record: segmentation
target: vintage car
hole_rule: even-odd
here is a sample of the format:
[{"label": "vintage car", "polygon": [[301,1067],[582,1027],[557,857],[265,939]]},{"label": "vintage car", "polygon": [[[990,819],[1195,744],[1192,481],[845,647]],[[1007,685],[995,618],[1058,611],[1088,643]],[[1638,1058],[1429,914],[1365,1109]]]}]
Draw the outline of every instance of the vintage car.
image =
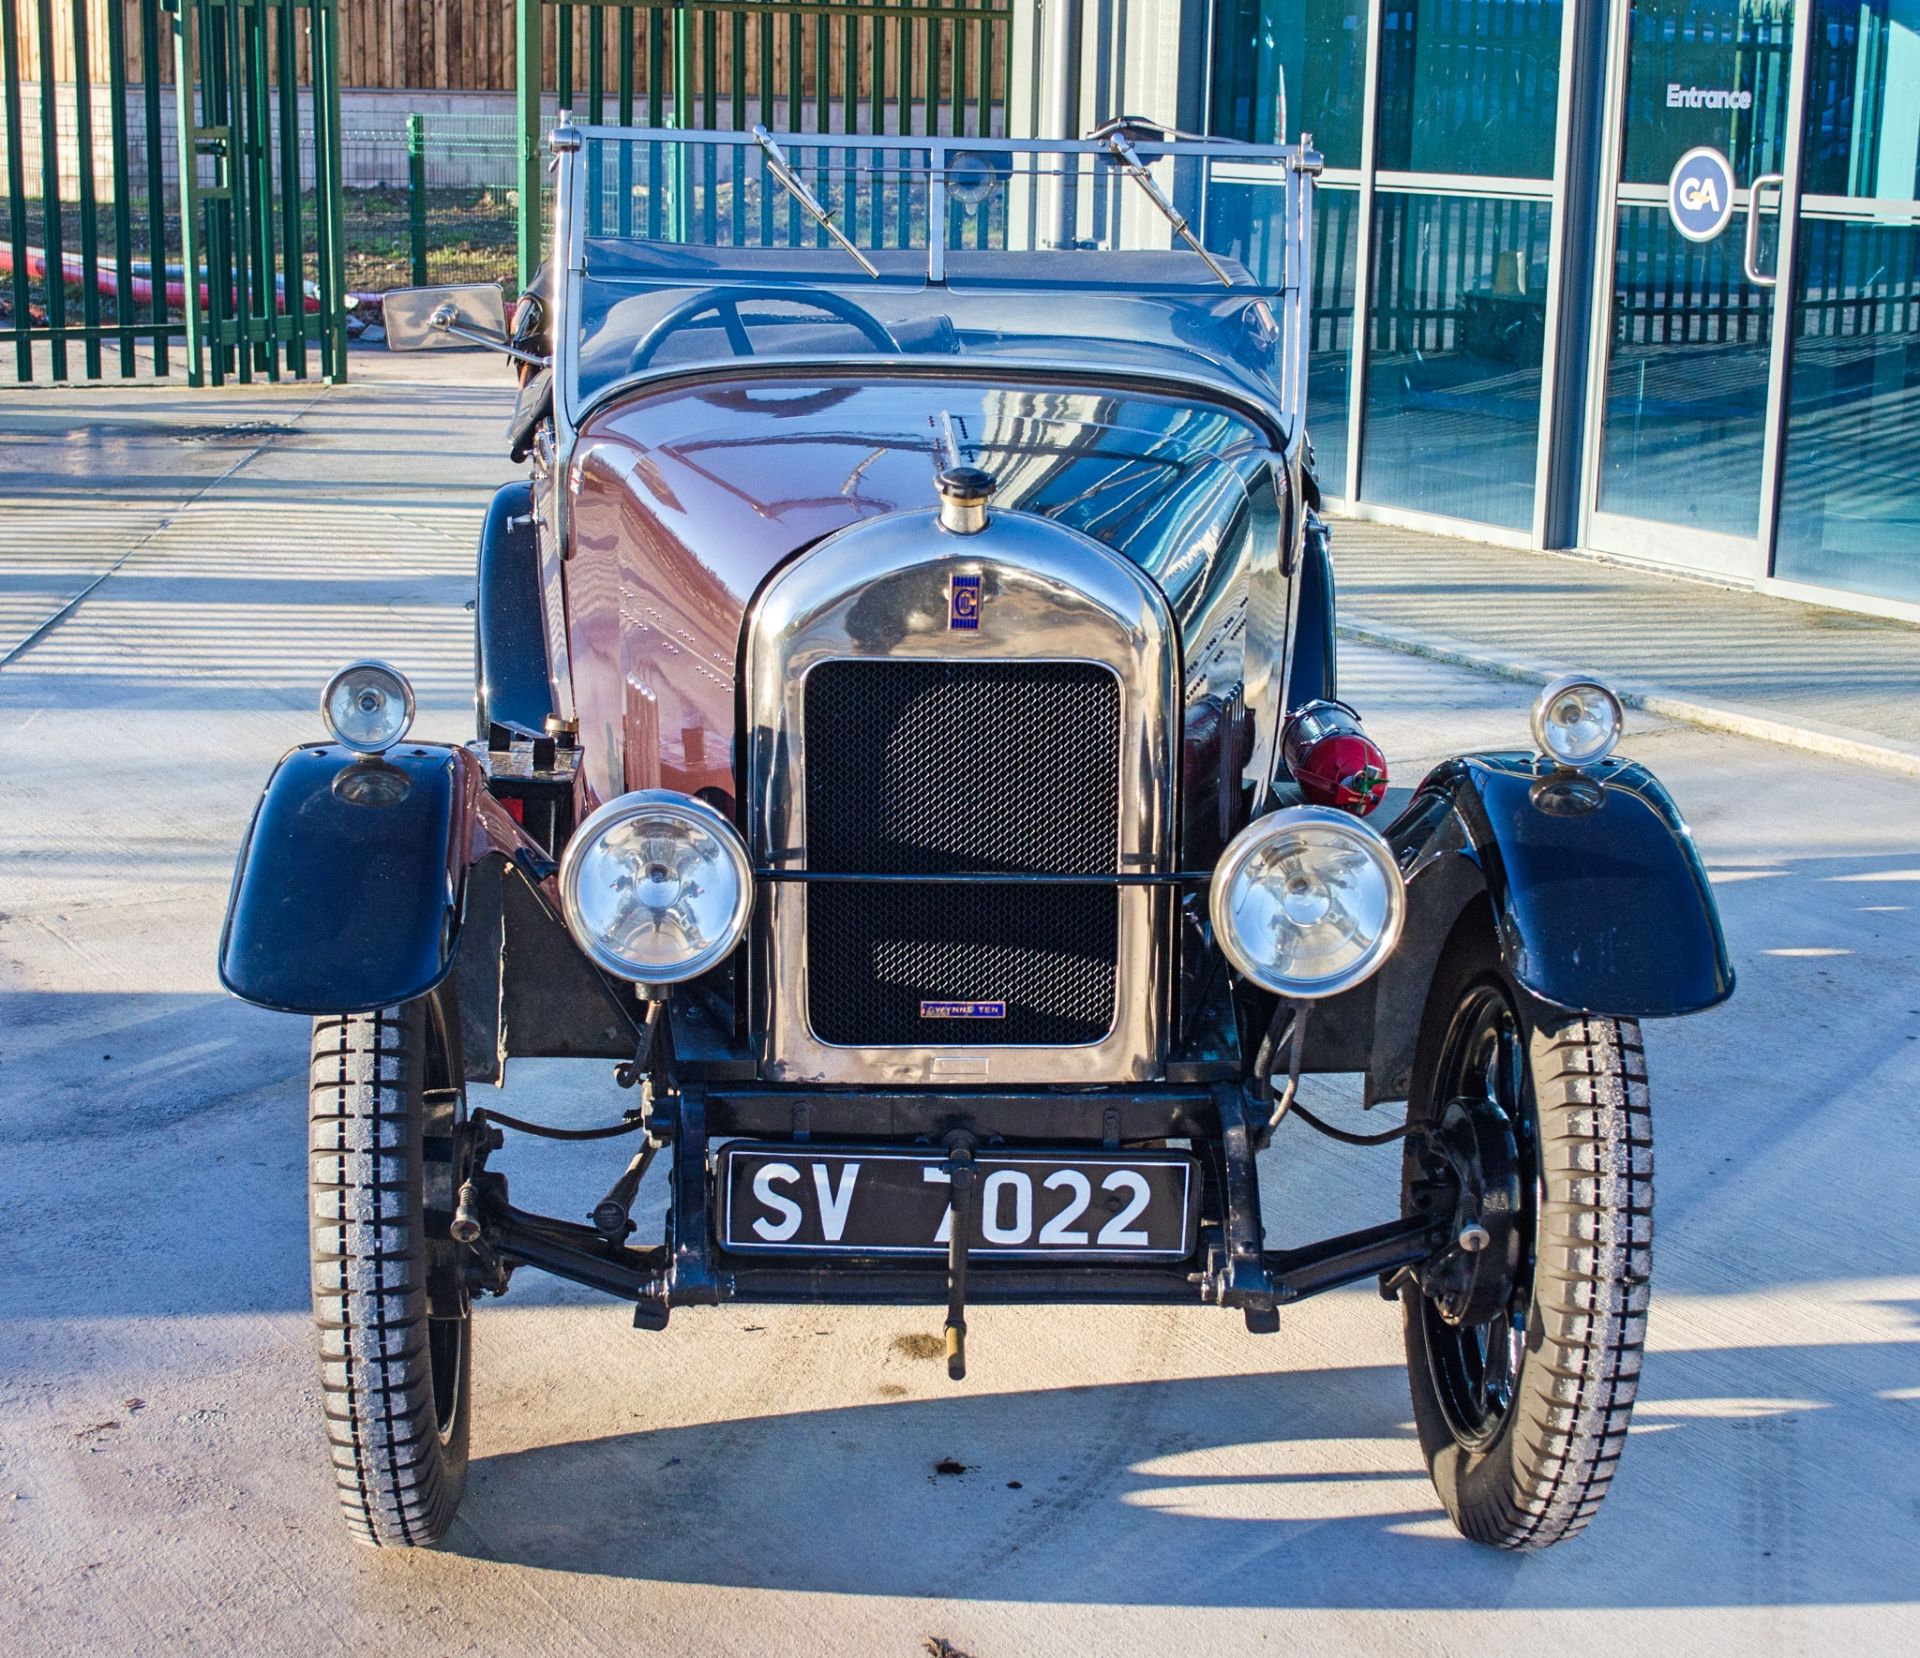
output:
[{"label": "vintage car", "polygon": [[[1529,742],[1438,764],[1377,829],[1386,763],[1337,693],[1333,575],[1304,415],[1316,153],[1173,135],[1125,118],[1075,142],[581,128],[561,119],[551,260],[508,320],[498,287],[416,290],[386,299],[392,345],[496,345],[521,374],[509,448],[530,474],[499,489],[479,537],[474,740],[418,742],[404,674],[374,660],[343,667],[321,696],[330,738],[291,751],[270,778],[240,855],[219,957],[224,984],[251,1003],[312,1017],[310,1228],[326,1428],[348,1522],[370,1544],[431,1544],[449,1528],[467,1471],[473,1305],[530,1266],[624,1298],[649,1332],[680,1309],[749,1302],[943,1305],[949,1372],[962,1379],[973,1303],[1151,1303],[1225,1309],[1270,1334],[1285,1303],[1366,1280],[1401,1307],[1416,1430],[1446,1512],[1474,1540],[1538,1548],[1581,1530],[1611,1483],[1637,1386],[1649,1292],[1653,1155],[1640,1021],[1712,1007],[1734,986],[1711,892],[1684,820],[1648,770],[1614,754],[1622,707],[1603,684],[1572,674],[1540,693]],[[1312,1132],[1404,1150],[1377,1224],[1294,1249],[1266,1244],[1257,1165]],[[599,1129],[532,1123],[474,1101],[516,1055],[609,1060],[633,1104]],[[586,1223],[527,1212],[509,1198],[507,1145],[523,1133],[626,1142]],[[1373,1119],[1300,1104],[1302,1073],[1357,1074]],[[665,1238],[634,1241],[636,1192],[664,1148]]]}]

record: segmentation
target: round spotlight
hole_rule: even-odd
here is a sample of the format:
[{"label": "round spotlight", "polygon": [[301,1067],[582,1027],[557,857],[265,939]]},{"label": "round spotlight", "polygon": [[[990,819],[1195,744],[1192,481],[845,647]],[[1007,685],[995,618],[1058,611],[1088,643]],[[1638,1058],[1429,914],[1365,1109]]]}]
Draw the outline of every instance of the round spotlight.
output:
[{"label": "round spotlight", "polygon": [[321,698],[321,713],[333,736],[345,746],[363,754],[381,753],[403,739],[415,715],[415,695],[405,676],[389,665],[373,659],[350,663],[329,679]]},{"label": "round spotlight", "polygon": [[1216,868],[1209,901],[1216,937],[1228,958],[1243,975],[1270,991],[1292,998],[1315,999],[1334,995],[1364,981],[1382,965],[1398,941],[1405,913],[1404,880],[1381,834],[1344,812],[1315,805],[1279,810],[1257,819],[1232,840]]},{"label": "round spotlight", "polygon": [[645,985],[667,985],[696,977],[727,957],[744,936],[752,900],[751,872],[746,847],[731,823],[704,803],[674,791],[653,790],[625,794],[601,806],[575,831],[563,854],[558,881],[568,927],[583,951],[608,972]]},{"label": "round spotlight", "polygon": [[1603,685],[1584,675],[1568,674],[1548,684],[1532,707],[1531,728],[1538,748],[1562,767],[1583,768],[1596,764],[1612,751],[1623,730],[1623,708],[1617,696]]},{"label": "round spotlight", "polygon": [[992,194],[1002,180],[1004,163],[996,164],[996,158],[975,152],[957,152],[950,157],[945,175],[947,196],[969,213],[976,211]]}]

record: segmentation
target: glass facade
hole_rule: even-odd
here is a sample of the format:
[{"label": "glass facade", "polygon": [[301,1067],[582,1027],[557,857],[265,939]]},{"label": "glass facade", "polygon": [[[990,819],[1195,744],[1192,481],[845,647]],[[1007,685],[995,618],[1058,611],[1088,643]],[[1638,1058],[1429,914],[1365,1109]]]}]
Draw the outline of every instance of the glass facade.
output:
[{"label": "glass facade", "polygon": [[1713,145],[1729,158],[1739,181],[1780,170],[1784,157],[1791,58],[1792,0],[1634,0],[1631,10],[1621,179],[1626,183],[1664,186],[1679,155],[1697,145]]},{"label": "glass facade", "polygon": [[1787,378],[1785,431],[1774,573],[1793,580],[1920,604],[1920,0],[1817,0],[1810,71],[1795,301],[1794,349]]},{"label": "glass facade", "polygon": [[1738,237],[1728,234],[1702,244],[1681,237],[1663,205],[1625,205],[1618,212],[1614,274],[1613,332],[1600,439],[1598,506],[1603,510],[1687,528],[1751,537],[1758,531],[1770,358],[1772,305],[1765,292],[1744,281]]},{"label": "glass facade", "polygon": [[1373,308],[1369,327],[1361,499],[1526,530],[1532,525],[1540,420],[1550,202],[1380,190],[1375,197]]},{"label": "glass facade", "polygon": [[[1330,167],[1348,169],[1360,166],[1364,117],[1368,6],[1365,0],[1217,0],[1212,47],[1211,131],[1256,142],[1279,142],[1308,131]],[[1287,100],[1286,121],[1281,122],[1281,98]]]},{"label": "glass facade", "polygon": [[1597,507],[1649,523],[1749,539],[1759,534],[1774,310],[1771,292],[1745,275],[1742,215],[1711,241],[1692,242],[1676,228],[1666,204],[1666,183],[1681,155],[1708,146],[1728,158],[1736,182],[1779,171],[1784,161],[1790,87],[1792,5],[1786,0],[1634,0],[1630,15],[1619,185],[1651,200],[1622,201],[1615,214],[1613,304],[1599,447]]},{"label": "glass facade", "polygon": [[1913,224],[1811,222],[1804,225],[1799,325],[1788,389],[1787,424],[1775,569],[1779,576],[1813,584],[1920,602],[1920,234]]},{"label": "glass facade", "polygon": [[[1207,107],[1212,131],[1261,141],[1308,130],[1325,157],[1312,284],[1308,417],[1323,488],[1355,510],[1422,514],[1492,526],[1545,546],[1581,545],[1758,581],[1766,576],[1920,605],[1920,0],[1632,0],[1595,12],[1548,0],[1213,0]],[[1702,242],[1681,235],[1667,200],[1680,158],[1702,147],[1724,156],[1734,187],[1725,227]]]},{"label": "glass facade", "polygon": [[1324,185],[1317,198],[1313,283],[1312,335],[1308,355],[1308,394],[1310,426],[1318,474],[1332,493],[1342,493],[1347,468],[1349,409],[1359,234],[1359,191]]},{"label": "glass facade", "polygon": [[1562,16],[1560,0],[1389,0],[1383,11],[1378,93],[1377,166],[1388,171],[1549,179],[1553,172]]},{"label": "glass facade", "polygon": [[[1282,74],[1291,129],[1310,131],[1327,162],[1314,270],[1315,334],[1309,348],[1309,422],[1324,488],[1343,497],[1356,464],[1364,501],[1530,530],[1534,520],[1562,23],[1558,0],[1223,0],[1215,14],[1210,113],[1214,131],[1265,141],[1278,134]],[[1352,378],[1365,374],[1359,453],[1348,430]],[[1379,31],[1372,98],[1368,97],[1368,41]],[[1372,173],[1365,173],[1372,110]]]}]

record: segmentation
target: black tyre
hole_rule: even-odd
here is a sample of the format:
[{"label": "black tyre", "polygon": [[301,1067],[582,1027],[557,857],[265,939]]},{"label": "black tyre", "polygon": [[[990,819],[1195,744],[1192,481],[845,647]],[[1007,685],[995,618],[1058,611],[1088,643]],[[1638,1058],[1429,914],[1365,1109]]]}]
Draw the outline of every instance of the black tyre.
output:
[{"label": "black tyre", "polygon": [[1605,1495],[1622,1451],[1639,1378],[1648,1304],[1652,1230],[1652,1147],[1647,1082],[1639,1028],[1633,1020],[1549,1016],[1520,997],[1499,965],[1490,938],[1457,940],[1437,976],[1423,1031],[1410,1114],[1431,1132],[1408,1139],[1407,1202],[1417,1204],[1441,1161],[1483,1189],[1468,1205],[1482,1215],[1485,1246],[1473,1254],[1458,1248],[1401,1293],[1412,1399],[1418,1433],[1438,1494],[1456,1526],[1472,1540],[1517,1549],[1543,1548],[1584,1530]]},{"label": "black tyre", "polygon": [[339,1495],[350,1531],[371,1547],[433,1544],[445,1535],[461,1497],[467,1471],[470,1380],[470,1310],[457,1249],[445,1238],[462,1106],[429,1005],[417,1002],[377,1013],[314,1021],[311,1064],[309,1172],[313,1300],[320,1354],[322,1401]]}]

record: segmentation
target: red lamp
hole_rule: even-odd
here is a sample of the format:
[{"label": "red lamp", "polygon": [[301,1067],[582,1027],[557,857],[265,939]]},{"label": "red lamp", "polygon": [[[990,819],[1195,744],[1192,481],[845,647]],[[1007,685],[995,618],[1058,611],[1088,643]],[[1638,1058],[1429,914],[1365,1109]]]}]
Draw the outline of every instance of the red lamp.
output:
[{"label": "red lamp", "polygon": [[1320,700],[1305,704],[1290,715],[1282,731],[1283,760],[1307,803],[1329,806],[1365,817],[1379,805],[1388,785],[1387,763],[1381,749],[1366,735],[1356,710],[1343,702]]}]

